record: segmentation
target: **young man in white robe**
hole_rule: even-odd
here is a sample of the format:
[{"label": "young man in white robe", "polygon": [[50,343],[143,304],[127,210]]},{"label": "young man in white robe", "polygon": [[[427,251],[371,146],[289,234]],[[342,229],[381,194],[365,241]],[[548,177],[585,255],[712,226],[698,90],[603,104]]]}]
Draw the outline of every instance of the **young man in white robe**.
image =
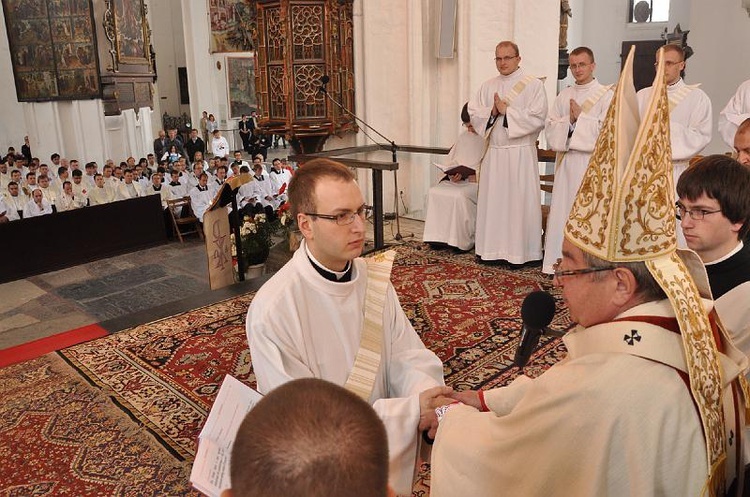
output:
[{"label": "young man in white robe", "polygon": [[91,206],[100,205],[112,202],[114,200],[114,196],[111,190],[106,186],[104,176],[98,173],[94,175],[94,181],[95,185],[89,192],[89,202]]},{"label": "young man in white robe", "polygon": [[125,200],[143,196],[143,193],[138,183],[134,179],[134,172],[130,169],[126,169],[124,172],[123,181],[118,186],[117,191],[116,200]]},{"label": "young man in white robe", "polygon": [[[368,400],[385,424],[388,435],[390,458],[390,483],[398,495],[410,495],[420,432],[431,428],[435,422],[428,407],[438,403],[450,389],[444,386],[441,361],[424,346],[402,310],[393,286],[386,277],[368,273],[368,266],[382,264],[376,260],[368,262],[359,257],[364,247],[366,208],[362,194],[350,170],[341,164],[327,159],[318,159],[308,162],[295,173],[289,188],[290,203],[304,240],[292,259],[259,290],[248,310],[246,328],[259,391],[265,394],[282,384],[296,378],[317,377],[349,388],[357,376],[350,377],[353,368],[364,374],[355,359],[361,355],[360,344],[370,325],[364,330],[365,289],[382,299],[382,315],[376,314],[368,324],[383,328],[372,336],[382,338],[382,348],[372,356],[376,359],[375,373],[360,391],[360,397]],[[367,286],[371,278],[380,291]]]},{"label": "young man in white robe", "polygon": [[206,173],[201,173],[198,184],[189,190],[189,194],[191,201],[191,206],[194,214],[202,224],[204,215],[211,203],[213,199],[212,191],[208,188],[208,177]]},{"label": "young man in white robe", "polygon": [[543,84],[538,78],[527,74],[520,67],[521,57],[517,44],[504,40],[495,47],[495,61],[499,75],[483,83],[476,95],[468,104],[473,128],[480,134],[490,133],[489,147],[480,165],[475,252],[481,261],[490,263],[504,261],[517,265],[542,259],[542,223],[536,141],[544,125],[548,107]]},{"label": "young man in white robe", "polygon": [[[671,157],[668,153],[669,121],[662,62],[657,70],[655,96],[642,120],[630,111],[637,105],[632,76],[634,50],[630,51],[613,98],[614,114],[603,126],[611,140],[598,141],[592,160],[566,224],[561,261],[555,268],[555,282],[577,326],[563,337],[569,355],[536,378],[520,375],[510,385],[482,392],[468,391],[451,394],[462,402],[440,409],[441,418],[432,455],[431,496],[482,495],[507,495],[533,497],[663,496],[668,497],[720,495],[742,476],[743,457],[737,434],[744,430],[745,408],[738,377],[749,362],[710,318],[710,292],[700,260],[693,251],[676,249]],[[591,206],[591,199],[612,199]]]},{"label": "young man in white robe", "polygon": [[282,167],[281,160],[275,157],[272,162],[270,171],[268,175],[270,179],[274,197],[279,205],[283,202],[287,201],[288,197],[285,191],[279,195],[279,192],[284,184],[285,185],[284,189],[288,188],[292,175],[290,171]]},{"label": "young man in white robe", "polygon": [[734,142],[735,136],[738,128],[742,122],[750,118],[750,80],[745,80],[737,89],[735,93],[720,113],[718,121],[718,130],[722,138],[726,144],[732,147]]},{"label": "young man in white robe", "polygon": [[[664,52],[666,66],[665,73],[670,111],[670,129],[674,182],[675,186],[680,176],[688,166],[689,160],[701,152],[710,143],[712,136],[712,104],[707,94],[699,88],[700,84],[690,85],[686,84],[681,76],[681,72],[685,70],[686,64],[684,51],[679,45],[668,44],[657,51],[657,59],[660,52]],[[646,110],[646,105],[650,98],[652,91],[652,86],[640,90],[637,94],[639,109],[642,116]]]},{"label": "young man in white robe", "polygon": [[87,198],[75,193],[71,182],[65,181],[63,184],[62,193],[57,197],[56,204],[57,212],[63,212],[76,209],[81,208],[87,205]]},{"label": "young man in white robe", "polygon": [[[471,250],[475,243],[477,191],[476,174],[467,174],[465,178],[460,172],[444,177],[436,186],[429,188],[423,238],[423,242],[443,244],[453,247],[461,251]],[[461,118],[466,130],[460,134],[446,158],[446,167],[464,166],[476,172],[485,150],[485,139],[476,132],[471,124],[467,104],[462,109]]]},{"label": "young man in white robe", "polygon": [[613,94],[609,85],[602,85],[594,76],[596,65],[593,52],[587,47],[578,47],[571,52],[569,58],[570,71],[575,80],[575,84],[562,90],[551,107],[545,126],[545,134],[549,148],[557,152],[554,183],[549,214],[545,231],[544,254],[542,270],[545,274],[553,274],[552,266],[561,256],[561,252],[564,226],[586,169],[593,150]]}]

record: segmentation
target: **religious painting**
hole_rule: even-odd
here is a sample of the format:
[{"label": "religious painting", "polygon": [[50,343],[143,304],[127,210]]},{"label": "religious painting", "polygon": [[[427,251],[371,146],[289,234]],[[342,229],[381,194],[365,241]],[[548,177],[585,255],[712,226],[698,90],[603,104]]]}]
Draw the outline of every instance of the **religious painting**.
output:
[{"label": "religious painting", "polygon": [[227,57],[226,63],[227,73],[229,106],[231,118],[239,118],[244,114],[250,115],[252,111],[257,110],[257,104],[255,92],[255,78],[254,59],[251,57]]},{"label": "religious painting", "polygon": [[111,5],[115,27],[115,49],[119,63],[138,64],[150,64],[150,49],[147,41],[149,37],[146,16],[146,8],[143,0],[111,0]]},{"label": "religious painting", "polygon": [[244,52],[253,50],[252,40],[253,22],[254,17],[251,7],[252,0],[209,0],[209,12],[211,36],[211,53],[224,52]]},{"label": "religious painting", "polygon": [[3,0],[3,4],[18,101],[72,100],[98,98],[101,93],[95,31],[93,27],[93,10],[91,0]]}]

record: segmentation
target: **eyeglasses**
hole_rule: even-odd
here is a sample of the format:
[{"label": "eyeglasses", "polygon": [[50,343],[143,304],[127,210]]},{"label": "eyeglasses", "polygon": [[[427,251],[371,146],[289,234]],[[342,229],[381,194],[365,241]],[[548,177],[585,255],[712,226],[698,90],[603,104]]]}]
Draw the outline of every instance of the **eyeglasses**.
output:
[{"label": "eyeglasses", "polygon": [[573,64],[569,66],[571,70],[575,70],[581,68],[579,69],[584,69],[590,65],[589,63],[581,63],[577,64]]},{"label": "eyeglasses", "polygon": [[678,220],[682,220],[686,213],[687,213],[692,220],[698,221],[703,220],[706,215],[721,212],[721,209],[711,211],[703,209],[692,209],[688,210],[684,205],[677,201],[675,205],[677,210],[676,217]]},{"label": "eyeglasses", "polygon": [[352,224],[357,216],[364,220],[369,216],[372,207],[367,205],[363,205],[353,212],[349,211],[334,215],[314,213],[303,213],[306,215],[334,221],[338,226],[343,226]]},{"label": "eyeglasses", "polygon": [[593,273],[597,272],[613,270],[617,268],[616,266],[612,266],[592,267],[573,270],[561,270],[560,267],[563,259],[557,259],[556,263],[553,264],[554,277],[560,279],[566,276],[573,276],[577,275]]},{"label": "eyeglasses", "polygon": [[517,58],[518,56],[517,54],[516,56],[496,57],[495,56],[495,61],[498,62],[509,62]]},{"label": "eyeglasses", "polygon": [[[684,61],[679,61],[675,62],[671,61],[666,61],[664,62],[665,66],[670,67],[674,66],[683,62]],[[658,62],[654,62],[654,67],[658,67]]]}]

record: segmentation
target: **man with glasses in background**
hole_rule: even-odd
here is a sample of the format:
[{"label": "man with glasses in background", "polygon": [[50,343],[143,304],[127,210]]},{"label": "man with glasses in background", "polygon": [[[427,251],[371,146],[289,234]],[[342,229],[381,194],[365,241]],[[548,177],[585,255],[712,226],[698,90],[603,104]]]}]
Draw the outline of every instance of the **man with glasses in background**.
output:
[{"label": "man with glasses in background", "polygon": [[259,290],[247,312],[246,329],[259,391],[264,394],[291,380],[306,377],[317,377],[343,386],[370,403],[383,421],[388,432],[390,459],[390,483],[398,494],[411,494],[419,431],[429,431],[436,426],[434,407],[450,389],[444,386],[441,360],[424,346],[403,311],[390,280],[392,253],[379,255],[367,260],[360,257],[365,241],[367,207],[353,173],[342,164],[326,159],[317,159],[308,162],[295,173],[288,188],[290,206],[304,239],[292,259]]},{"label": "man with glasses in background", "polygon": [[571,52],[569,60],[571,73],[575,80],[575,84],[564,89],[560,92],[550,110],[545,126],[545,135],[550,149],[556,152],[554,187],[545,233],[544,256],[542,269],[545,274],[551,274],[553,262],[560,257],[564,225],[585,172],[613,95],[610,85],[602,85],[594,76],[596,65],[593,52],[587,47],[578,47]]},{"label": "man with glasses in background", "polygon": [[677,211],[688,247],[698,254],[705,265],[717,312],[733,338],[736,346],[747,355],[750,355],[750,277],[750,247],[744,245],[743,241],[750,228],[750,169],[725,155],[711,155],[700,160],[684,172],[677,185],[678,200]]},{"label": "man with glasses in background", "polygon": [[[685,51],[679,45],[668,44],[658,49],[664,53],[665,63],[665,75],[670,112],[670,129],[674,182],[675,186],[683,171],[688,167],[689,160],[703,150],[712,139],[712,107],[710,99],[704,91],[699,88],[699,84],[687,85],[682,78],[682,73],[686,68]],[[641,117],[646,111],[646,105],[650,98],[652,91],[652,86],[640,90],[637,94]],[[659,52],[656,55],[658,61]]]},{"label": "man with glasses in background", "polygon": [[487,137],[489,145],[480,165],[475,242],[475,251],[481,262],[492,264],[503,261],[519,265],[542,258],[542,219],[539,200],[539,181],[536,142],[539,132],[543,129],[548,108],[544,85],[539,79],[526,73],[519,67],[521,60],[518,46],[510,41],[502,41],[495,48],[495,63],[499,74],[483,83],[476,95],[469,103],[470,122],[478,133]]}]

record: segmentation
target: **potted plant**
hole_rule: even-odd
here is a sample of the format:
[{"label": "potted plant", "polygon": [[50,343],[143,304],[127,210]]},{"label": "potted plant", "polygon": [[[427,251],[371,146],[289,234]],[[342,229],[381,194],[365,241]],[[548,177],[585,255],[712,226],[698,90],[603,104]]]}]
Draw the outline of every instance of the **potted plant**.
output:
[{"label": "potted plant", "polygon": [[279,230],[280,226],[279,220],[269,221],[265,213],[260,213],[253,216],[245,215],[240,230],[242,252],[246,265],[248,277],[253,277],[261,275],[273,243],[273,236]]}]

